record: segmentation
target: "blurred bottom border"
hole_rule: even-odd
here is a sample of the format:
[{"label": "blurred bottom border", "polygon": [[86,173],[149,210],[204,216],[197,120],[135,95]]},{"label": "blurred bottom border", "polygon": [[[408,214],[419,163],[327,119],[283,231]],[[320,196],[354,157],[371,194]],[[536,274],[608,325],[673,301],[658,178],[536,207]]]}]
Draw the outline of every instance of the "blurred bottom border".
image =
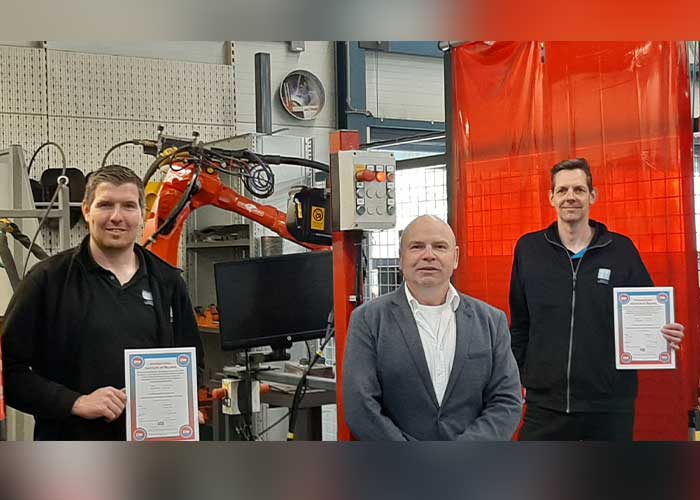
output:
[{"label": "blurred bottom border", "polygon": [[167,500],[214,498],[231,498],[372,499],[415,498],[523,499],[658,498],[700,498],[700,447],[693,443],[361,443],[230,443],[218,442],[191,444],[67,443],[8,443],[0,443],[0,498],[9,500],[101,499]]}]

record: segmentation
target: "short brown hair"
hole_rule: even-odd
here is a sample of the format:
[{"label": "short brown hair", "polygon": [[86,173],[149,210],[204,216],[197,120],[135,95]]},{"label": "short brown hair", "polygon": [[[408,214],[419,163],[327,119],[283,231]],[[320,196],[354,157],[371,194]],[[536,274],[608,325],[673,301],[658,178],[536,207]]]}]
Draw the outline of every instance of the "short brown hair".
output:
[{"label": "short brown hair", "polygon": [[139,205],[143,210],[145,207],[145,195],[143,183],[140,177],[132,170],[127,167],[119,165],[109,165],[100,168],[88,175],[83,202],[84,205],[90,206],[94,200],[96,190],[99,184],[106,182],[118,186],[130,183],[137,186],[139,194]]},{"label": "short brown hair", "polygon": [[570,170],[581,169],[585,174],[589,191],[593,190],[592,176],[589,164],[585,158],[576,158],[562,161],[554,165],[551,170],[551,188],[553,192],[555,185],[554,179],[555,175],[561,171],[566,170]]}]

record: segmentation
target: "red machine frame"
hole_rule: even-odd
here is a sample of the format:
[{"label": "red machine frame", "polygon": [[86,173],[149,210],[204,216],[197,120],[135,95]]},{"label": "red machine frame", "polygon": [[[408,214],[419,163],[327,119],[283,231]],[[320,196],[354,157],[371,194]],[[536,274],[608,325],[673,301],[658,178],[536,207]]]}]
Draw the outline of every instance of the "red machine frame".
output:
[{"label": "red machine frame", "polygon": [[[329,250],[331,247],[301,242],[294,238],[287,229],[287,214],[271,206],[261,204],[240,194],[223,184],[218,172],[213,168],[206,167],[198,172],[198,190],[177,216],[172,229],[166,234],[158,234],[160,229],[166,222],[188,191],[197,167],[185,165],[181,168],[170,169],[164,179],[156,201],[147,215],[142,239],[143,245],[150,245],[149,249],[171,264],[179,265],[179,247],[184,224],[192,211],[205,206],[213,206],[239,214],[260,224],[286,239],[314,251]],[[338,440],[352,439],[344,420],[342,397],[342,367],[346,336],[351,313],[357,304],[349,299],[355,294],[358,260],[358,245],[361,245],[362,231],[339,231],[332,234],[336,352],[336,386],[338,417]],[[331,154],[344,150],[359,149],[359,133],[352,131],[339,131],[331,134]]]}]

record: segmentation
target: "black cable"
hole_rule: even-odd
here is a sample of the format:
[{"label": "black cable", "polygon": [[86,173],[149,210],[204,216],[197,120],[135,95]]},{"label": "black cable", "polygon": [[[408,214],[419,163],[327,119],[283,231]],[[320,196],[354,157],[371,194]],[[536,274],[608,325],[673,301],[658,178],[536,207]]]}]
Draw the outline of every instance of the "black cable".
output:
[{"label": "black cable", "polygon": [[[274,174],[267,164],[261,161],[257,157],[253,161],[234,158],[215,159],[207,158],[207,161],[211,163],[208,167],[212,168],[220,173],[237,177],[241,179],[245,187],[254,195],[260,198],[268,198],[274,191]],[[236,165],[237,170],[232,170],[230,166],[226,167],[232,163]]]},{"label": "black cable", "polygon": [[144,141],[134,140],[123,141],[118,143],[114,145],[110,148],[108,150],[103,157],[101,164],[101,167],[105,167],[108,156],[115,150],[126,145],[139,145]]},{"label": "black cable", "polygon": [[244,430],[243,435],[244,439],[248,441],[255,441],[252,430],[252,381],[253,377],[250,364],[249,350],[247,347],[244,351],[246,367],[246,376],[243,381],[244,385],[244,392],[246,395],[246,405],[247,410],[242,413],[243,423],[244,424],[243,429]]},{"label": "black cable", "polygon": [[244,165],[244,169],[248,175],[242,177],[245,185],[248,190],[256,196],[263,198],[269,197],[274,191],[274,174],[267,163],[262,157],[251,151],[245,151],[244,154],[249,164],[253,163],[252,167]]},{"label": "black cable", "polygon": [[36,244],[35,243],[32,247],[30,238],[23,233],[16,224],[8,219],[0,219],[0,231],[9,234],[20,243],[28,250],[32,252],[39,260],[43,260],[49,257],[49,256],[43,248]]},{"label": "black cable", "polygon": [[143,178],[143,183],[145,187],[147,185],[151,177],[155,174],[164,158],[158,155],[154,161],[150,164]]},{"label": "black cable", "polygon": [[330,171],[329,166],[323,163],[317,161],[304,159],[304,158],[293,157],[273,155],[259,155],[259,158],[270,164],[277,165],[283,164],[301,166],[318,170],[327,173]]},{"label": "black cable", "polygon": [[312,360],[310,362],[303,374],[296,388],[291,407],[287,439],[289,441],[293,441],[295,438],[295,432],[296,420],[298,416],[299,407],[305,395],[308,388],[306,382],[311,369],[321,357],[321,352],[333,336],[335,329],[331,328],[330,330],[331,334],[327,336]]},{"label": "black cable", "polygon": [[194,194],[196,194],[195,185],[199,189],[197,185],[199,177],[202,169],[197,164],[195,173],[185,192],[183,194],[175,208],[171,211],[166,220],[149,238],[143,245],[146,248],[156,241],[157,238],[162,234],[166,234],[170,232],[175,222],[191,199]]},{"label": "black cable", "polygon": [[249,150],[239,150],[229,151],[218,148],[212,149],[189,145],[177,149],[165,156],[159,156],[152,162],[143,178],[145,186],[156,171],[166,160],[170,160],[171,166],[179,153],[187,152],[201,161],[224,163],[228,166],[235,164],[241,172],[237,173],[221,166],[211,167],[222,173],[240,176],[246,188],[254,195],[261,198],[269,197],[274,191],[274,172],[270,169],[269,164],[284,164],[301,166],[316,169],[328,173],[329,169],[328,165],[318,162],[301,158],[273,155],[259,155]]},{"label": "black cable", "polygon": [[308,340],[305,340],[304,342],[307,352],[307,363],[310,363],[311,359],[311,351]]},{"label": "black cable", "polygon": [[[189,161],[198,161],[198,169],[183,196],[165,221],[147,241],[143,246],[147,247],[155,241],[157,237],[172,230],[172,226],[198,188],[197,181],[205,163],[218,163],[223,162],[228,166],[235,164],[239,167],[240,174],[217,165],[207,165],[220,173],[226,173],[230,175],[239,175],[247,189],[256,196],[262,198],[269,197],[274,191],[274,174],[267,163],[268,159],[273,163],[282,163],[315,168],[326,172],[330,171],[328,166],[322,163],[299,158],[280,156],[258,155],[250,150],[237,150],[229,153],[222,149],[212,150],[196,145],[187,145],[176,149],[164,156],[160,155],[152,162],[143,178],[145,186],[161,165],[168,161],[170,169],[176,170],[173,164],[178,155],[185,153],[189,156]],[[135,141],[126,141],[110,148],[114,150],[121,145],[132,143]],[[188,160],[181,169],[187,166]]]},{"label": "black cable", "polygon": [[358,254],[356,269],[356,281],[355,285],[356,291],[356,305],[361,305],[364,301],[363,281],[364,259],[363,242],[361,238],[360,241],[357,245],[358,247]]},{"label": "black cable", "polygon": [[29,162],[27,169],[27,174],[29,175],[31,171],[31,168],[39,152],[44,148],[50,145],[55,146],[59,151],[61,155],[62,161],[62,170],[61,175],[65,176],[66,172],[66,168],[67,164],[65,155],[61,147],[56,143],[51,141],[47,141],[41,145],[35,151]]},{"label": "black cable", "polygon": [[9,247],[8,239],[6,233],[0,230],[0,267],[5,269],[13,293],[18,287],[20,280],[15,261]]},{"label": "black cable", "polygon": [[169,159],[171,167],[176,155],[185,152],[189,152],[189,147],[186,146],[181,148],[177,148],[170,152],[165,155],[160,154],[156,156],[155,160],[150,164],[143,178],[142,183],[146,186],[151,178],[162,164]]},{"label": "black cable", "polygon": [[215,158],[218,158],[225,161],[239,160],[245,157],[246,149],[232,150],[226,150],[218,148],[204,148],[208,155]]},{"label": "black cable", "polygon": [[[65,185],[66,181],[62,184],[59,180],[59,185],[56,189],[43,214],[39,224],[32,238],[27,252],[27,256],[25,260],[22,273],[22,277],[25,276],[29,258],[34,252],[34,245],[40,231],[48,218],[48,216],[57,197],[61,185]],[[29,174],[34,161],[40,151],[47,146],[51,145],[57,148],[61,154],[62,162],[62,166],[61,177],[66,179],[66,169],[67,167],[65,155],[61,147],[56,142],[48,141],[38,147],[29,162],[27,169],[27,173]]]},{"label": "black cable", "polygon": [[284,419],[288,417],[291,413],[291,410],[287,412],[281,417],[273,423],[263,430],[257,434],[256,439],[256,440],[260,440],[261,437],[275,427],[284,421]]},{"label": "black cable", "polygon": [[[166,220],[149,238],[143,245],[146,248],[155,242],[158,237],[162,234],[168,234],[172,229],[177,219],[199,189],[198,179],[201,174],[204,157],[197,154],[201,149],[189,145],[176,149],[167,155],[158,157],[152,162],[144,176],[143,182],[145,186],[155,172],[165,161],[169,161],[169,168],[177,171],[186,167],[195,160],[197,161],[196,170],[186,190]],[[182,153],[190,154],[190,158],[185,160],[185,164],[181,168],[175,169],[173,163],[178,155]]]},{"label": "black cable", "polygon": [[[260,440],[261,435],[262,436],[281,423],[288,417],[291,415],[292,411],[291,409],[277,420],[266,428],[259,432],[257,436],[256,435],[256,440]],[[305,396],[307,388],[305,385],[302,391],[301,400]]]},{"label": "black cable", "polygon": [[323,350],[335,333],[334,322],[334,313],[332,309],[328,316],[325,336],[318,350],[302,375],[297,385],[291,406],[287,439],[288,441],[292,441],[296,438],[294,431],[298,414],[299,407],[307,389],[306,382],[310,371],[320,358]]},{"label": "black cable", "polygon": [[[33,254],[32,248],[33,249],[36,239],[41,229],[45,223],[48,218],[48,216],[57,197],[62,185],[65,185],[65,179],[62,184],[59,177],[59,184],[54,192],[54,193],[46,208],[37,228],[31,241],[31,243],[28,249],[26,258],[24,262],[22,274],[22,279],[26,274],[27,267],[30,256]],[[62,176],[64,180],[66,176]]]}]

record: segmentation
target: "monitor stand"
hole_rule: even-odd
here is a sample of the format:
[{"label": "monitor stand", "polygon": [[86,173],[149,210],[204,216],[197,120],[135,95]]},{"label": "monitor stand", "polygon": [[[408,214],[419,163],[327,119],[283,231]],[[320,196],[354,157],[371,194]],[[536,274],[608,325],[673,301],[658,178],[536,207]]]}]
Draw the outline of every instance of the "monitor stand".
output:
[{"label": "monitor stand", "polygon": [[272,346],[272,351],[268,353],[261,353],[257,352],[253,353],[248,353],[246,357],[246,351],[240,351],[234,354],[234,363],[254,372],[263,369],[260,364],[265,363],[279,361],[286,361],[291,359],[290,353],[288,351],[292,346],[291,342]]},{"label": "monitor stand", "polygon": [[[259,403],[253,403],[253,391],[260,392],[260,374],[274,369],[266,363],[291,360],[289,349],[293,346],[290,341],[285,340],[270,346],[273,350],[268,353],[239,351],[234,354],[234,366],[223,368],[224,375],[239,380],[237,387],[236,402],[241,414],[231,415],[224,415],[214,409],[220,405],[213,405],[212,411],[217,414],[212,425],[220,429],[214,431],[214,435],[219,435],[219,439],[239,441],[251,440],[262,430],[257,424],[256,414],[260,411]],[[258,396],[255,401],[260,401]]]}]

